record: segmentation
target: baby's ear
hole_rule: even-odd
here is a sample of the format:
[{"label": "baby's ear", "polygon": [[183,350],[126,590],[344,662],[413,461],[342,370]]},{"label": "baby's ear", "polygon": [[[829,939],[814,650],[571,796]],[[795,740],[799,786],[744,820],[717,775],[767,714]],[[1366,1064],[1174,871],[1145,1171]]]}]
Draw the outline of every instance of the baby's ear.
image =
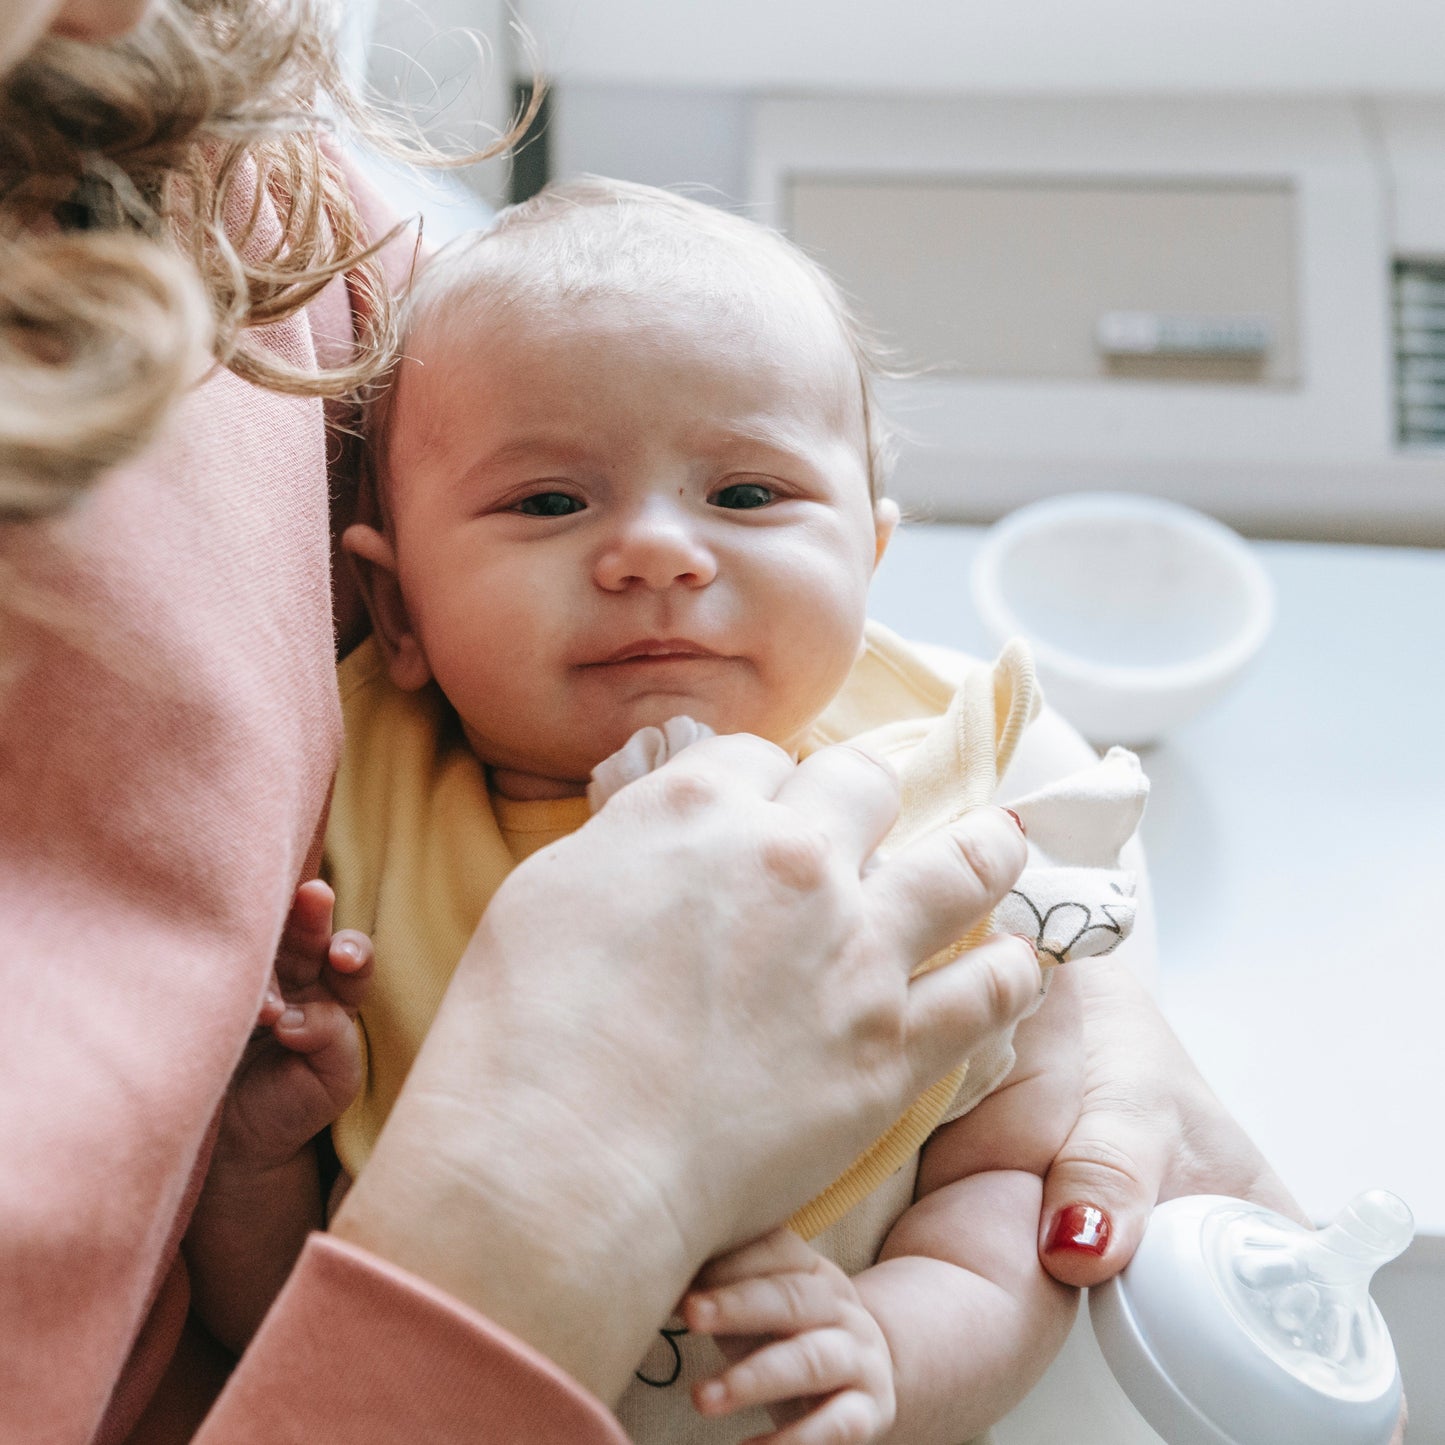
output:
[{"label": "baby's ear", "polygon": [[400,586],[395,547],[385,534],[369,524],[355,522],[342,535],[342,546],[349,558],[393,683],[403,690],[418,690],[431,680],[431,671],[423,648],[413,626]]},{"label": "baby's ear", "polygon": [[897,503],[890,498],[879,498],[874,507],[875,539],[875,550],[874,569],[880,564],[900,519],[900,511]]}]

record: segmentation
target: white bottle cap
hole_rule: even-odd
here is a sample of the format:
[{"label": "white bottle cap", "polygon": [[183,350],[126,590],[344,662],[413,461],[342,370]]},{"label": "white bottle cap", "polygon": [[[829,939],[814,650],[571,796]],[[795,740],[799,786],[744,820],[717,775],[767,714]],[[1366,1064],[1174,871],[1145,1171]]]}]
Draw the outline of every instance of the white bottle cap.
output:
[{"label": "white bottle cap", "polygon": [[1276,1445],[1282,1441],[1307,1441],[1311,1445],[1387,1445],[1400,1410],[1401,1382],[1389,1333],[1367,1290],[1373,1271],[1407,1247],[1414,1230],[1410,1212],[1398,1198],[1380,1189],[1358,1196],[1329,1227],[1317,1232],[1245,1201],[1209,1195],[1173,1200],[1156,1208],[1134,1259],[1116,1279],[1090,1292],[1090,1315],[1102,1352],[1134,1406],[1169,1445]]}]

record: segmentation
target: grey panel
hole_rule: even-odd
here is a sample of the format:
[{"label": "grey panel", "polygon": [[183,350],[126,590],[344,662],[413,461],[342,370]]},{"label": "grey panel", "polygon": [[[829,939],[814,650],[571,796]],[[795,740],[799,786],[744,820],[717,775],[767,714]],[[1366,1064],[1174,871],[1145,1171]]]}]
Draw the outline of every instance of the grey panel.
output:
[{"label": "grey panel", "polygon": [[[1122,378],[1291,385],[1300,381],[1295,196],[1289,183],[1001,181],[945,177],[849,177],[796,174],[786,183],[789,232],[836,275],[867,319],[913,363],[952,374],[1006,378]],[[1248,324],[1267,332],[1270,344],[1255,356],[1113,356],[1099,341],[1100,319],[1113,313],[1140,313],[1195,326],[1216,322],[1222,331]]]}]

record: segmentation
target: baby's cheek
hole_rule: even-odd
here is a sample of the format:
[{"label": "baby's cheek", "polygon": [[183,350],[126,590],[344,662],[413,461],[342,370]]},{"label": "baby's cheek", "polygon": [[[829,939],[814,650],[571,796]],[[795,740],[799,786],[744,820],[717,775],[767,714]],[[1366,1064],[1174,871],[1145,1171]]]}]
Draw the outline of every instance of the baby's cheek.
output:
[{"label": "baby's cheek", "polygon": [[768,727],[755,729],[793,754],[810,738],[813,726],[844,686],[851,671],[856,655],[851,649],[848,654],[831,665],[805,671],[801,668],[794,669],[789,679],[778,687],[773,698],[774,705]]}]

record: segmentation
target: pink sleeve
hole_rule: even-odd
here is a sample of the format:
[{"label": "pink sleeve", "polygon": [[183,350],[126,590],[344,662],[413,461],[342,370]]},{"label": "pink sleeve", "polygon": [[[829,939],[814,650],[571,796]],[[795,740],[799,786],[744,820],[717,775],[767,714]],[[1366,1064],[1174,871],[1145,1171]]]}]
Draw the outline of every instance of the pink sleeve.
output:
[{"label": "pink sleeve", "polygon": [[196,1440],[196,1445],[329,1445],[393,1445],[398,1440],[517,1445],[626,1445],[626,1438],[613,1416],[543,1356],[439,1292],[330,1236],[313,1236],[289,1282]]},{"label": "pink sleeve", "polygon": [[[266,392],[218,370],[197,384],[144,458],[111,474],[63,521],[0,528],[0,1162],[0,1440],[73,1444],[124,1439],[152,1398],[181,1339],[189,1292],[177,1249],[209,1147],[210,1126],[256,1015],[293,889],[314,868],[314,846],[340,742],[330,611],[326,434],[320,402]],[[458,1422],[471,1411],[561,1440],[620,1440],[603,1411],[526,1350],[418,1283],[333,1242],[315,1241],[208,1429],[210,1440],[275,1439],[294,1425],[304,1440],[366,1440],[376,1418],[393,1422],[390,1439],[461,1439]],[[266,343],[295,365],[314,365],[310,318],[299,315],[264,332]]]},{"label": "pink sleeve", "polygon": [[[224,1089],[252,1026],[293,890],[307,868],[336,757],[339,725],[331,651],[325,440],[320,404],[267,393],[219,371],[186,398],[160,442],[139,462],[110,474],[75,512],[53,525],[0,527],[0,984],[0,1340],[0,1439],[84,1442],[93,1436],[153,1303],[161,1306],[131,1364],[131,1380],[145,1379],[174,1344],[164,1322],[183,1316],[184,1283],[172,1268],[193,1175]],[[304,363],[311,354],[306,320],[276,328],[271,343]],[[144,1392],[131,1387],[116,1396],[123,1415]]]}]

